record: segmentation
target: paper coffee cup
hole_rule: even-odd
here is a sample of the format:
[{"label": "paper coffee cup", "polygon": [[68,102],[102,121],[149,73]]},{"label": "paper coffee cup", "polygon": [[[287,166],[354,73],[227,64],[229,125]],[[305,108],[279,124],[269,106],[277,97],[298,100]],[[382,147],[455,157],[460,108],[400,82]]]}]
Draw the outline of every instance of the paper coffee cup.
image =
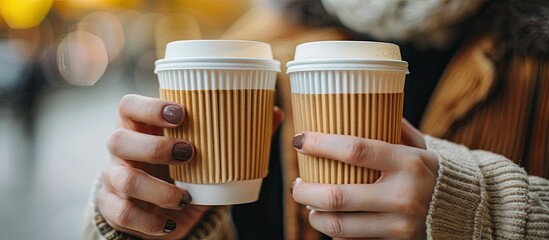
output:
[{"label": "paper coffee cup", "polygon": [[165,129],[165,135],[171,137],[185,139],[195,145],[195,155],[187,164],[170,166],[170,175],[175,181],[176,185],[186,189],[192,195],[192,204],[209,205],[226,205],[252,202],[258,200],[262,179],[267,175],[270,149],[275,92],[276,76],[280,69],[280,62],[273,60],[270,44],[245,41],[207,40],[174,41],[167,45],[165,59],[157,60],[155,71],[159,79],[161,98],[179,103],[187,109],[186,121],[177,129]]},{"label": "paper coffee cup", "polygon": [[[354,136],[365,138],[381,140],[391,143],[400,143],[402,113],[405,76],[408,72],[407,63],[401,60],[399,47],[393,44],[374,42],[342,41],[327,41],[325,42],[312,42],[299,45],[296,50],[295,59],[287,64],[287,72],[290,78],[294,116],[294,122],[296,133],[309,132],[319,132]],[[350,184],[373,183],[380,177],[380,171],[359,167],[328,159],[310,156],[298,153],[299,175],[308,182],[335,184]]]}]

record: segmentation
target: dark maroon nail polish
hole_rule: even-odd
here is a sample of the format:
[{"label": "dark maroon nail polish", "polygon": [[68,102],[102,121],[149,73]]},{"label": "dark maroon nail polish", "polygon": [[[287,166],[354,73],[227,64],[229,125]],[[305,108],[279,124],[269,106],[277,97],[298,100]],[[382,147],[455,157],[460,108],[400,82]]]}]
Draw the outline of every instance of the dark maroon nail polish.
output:
[{"label": "dark maroon nail polish", "polygon": [[175,144],[172,149],[172,155],[175,160],[182,161],[186,161],[192,158],[192,157],[194,153],[194,149],[192,145],[188,143],[182,142]]},{"label": "dark maroon nail polish", "polygon": [[293,189],[295,185],[295,181],[293,182],[292,183],[290,187],[290,192],[292,196],[293,194]]},{"label": "dark maroon nail polish", "polygon": [[172,220],[167,220],[167,222],[166,223],[163,231],[166,233],[170,233],[174,231],[172,230],[175,230],[176,226],[176,222]]},{"label": "dark maroon nail polish", "polygon": [[292,141],[292,143],[293,147],[297,149],[301,149],[303,144],[304,134],[302,133],[295,135]]},{"label": "dark maroon nail polish", "polygon": [[180,206],[183,207],[184,207],[190,204],[192,200],[192,198],[190,194],[186,191],[185,191],[182,196],[182,198],[180,202]]},{"label": "dark maroon nail polish", "polygon": [[169,105],[165,107],[164,107],[162,115],[163,119],[172,124],[178,124],[181,120],[183,116],[184,113],[183,108],[177,105]]}]

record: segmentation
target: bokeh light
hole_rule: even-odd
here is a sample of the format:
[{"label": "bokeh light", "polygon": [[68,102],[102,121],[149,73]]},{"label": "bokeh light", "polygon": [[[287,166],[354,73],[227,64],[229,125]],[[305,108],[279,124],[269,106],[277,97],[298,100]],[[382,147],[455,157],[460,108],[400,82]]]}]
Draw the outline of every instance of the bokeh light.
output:
[{"label": "bokeh light", "polygon": [[15,29],[23,29],[32,28],[38,26],[45,17],[51,8],[54,0],[0,0],[0,12],[9,27]]},{"label": "bokeh light", "polygon": [[[125,43],[125,37],[122,25],[118,17],[110,13],[106,12],[102,12],[98,11],[87,15],[80,21],[77,27],[77,30],[87,31],[101,38],[104,42],[107,53],[109,60],[112,60],[117,57],[123,48]],[[88,29],[85,28],[90,25],[92,25],[92,27]]]},{"label": "bokeh light", "polygon": [[158,13],[143,13],[135,18],[130,24],[128,28],[128,39],[127,45],[128,51],[132,58],[136,61],[144,54],[149,51],[155,49],[155,29],[158,22],[162,17],[162,15]]},{"label": "bokeh light", "polygon": [[57,66],[65,81],[72,85],[81,86],[92,86],[99,80],[105,71],[108,65],[108,56],[106,48],[101,38],[89,32],[77,30],[68,34],[61,42],[57,50]]}]

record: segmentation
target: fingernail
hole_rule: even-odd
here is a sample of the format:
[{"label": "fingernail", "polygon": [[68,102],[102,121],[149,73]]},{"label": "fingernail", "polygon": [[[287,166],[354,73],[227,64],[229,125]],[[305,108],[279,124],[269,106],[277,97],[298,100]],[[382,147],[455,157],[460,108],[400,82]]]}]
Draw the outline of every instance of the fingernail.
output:
[{"label": "fingernail", "polygon": [[183,207],[187,206],[188,205],[189,205],[192,200],[192,198],[190,194],[186,191],[185,191],[182,196],[182,198],[180,202],[180,206]]},{"label": "fingernail", "polygon": [[167,220],[167,222],[166,223],[163,231],[166,233],[171,233],[174,229],[175,231],[176,226],[176,222],[172,220]]},{"label": "fingernail", "polygon": [[295,185],[295,181],[293,182],[292,183],[290,187],[290,192],[292,196],[293,194],[293,189]]},{"label": "fingernail", "polygon": [[164,119],[165,120],[170,123],[174,124],[178,124],[181,120],[183,116],[184,110],[183,112],[183,108],[177,105],[169,105],[165,107],[164,107],[162,115]]},{"label": "fingernail", "polygon": [[182,161],[186,161],[192,158],[194,151],[194,150],[191,144],[183,142],[182,142],[175,144],[172,149],[172,155],[175,160]]},{"label": "fingernail", "polygon": [[305,134],[302,133],[295,135],[292,141],[292,143],[293,147],[297,149],[301,149],[302,147],[304,135]]}]

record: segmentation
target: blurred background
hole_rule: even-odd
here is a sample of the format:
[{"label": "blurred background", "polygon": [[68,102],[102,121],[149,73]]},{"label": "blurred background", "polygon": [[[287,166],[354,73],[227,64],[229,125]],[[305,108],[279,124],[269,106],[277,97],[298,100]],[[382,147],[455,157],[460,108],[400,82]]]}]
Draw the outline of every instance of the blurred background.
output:
[{"label": "blurred background", "polygon": [[[117,121],[117,105],[124,94],[133,93],[154,97],[158,96],[157,78],[153,72],[155,60],[163,58],[165,45],[174,40],[197,39],[246,39],[270,42],[275,59],[281,61],[285,73],[285,63],[293,58],[293,51],[298,43],[330,39],[377,40],[390,37],[383,35],[393,30],[387,25],[372,29],[350,28],[326,12],[318,0],[0,0],[0,239],[80,239],[90,190],[97,173],[108,162],[109,156],[105,143]],[[515,48],[522,46],[544,57],[547,53],[545,41],[531,19],[540,18],[539,23],[546,23],[546,2],[528,0],[524,7],[520,1],[417,1],[408,8],[399,1],[367,1],[349,0],[350,6],[366,6],[352,14],[360,24],[362,19],[377,26],[379,22],[399,26],[393,39],[400,47],[403,58],[410,63],[406,88],[404,115],[415,127],[419,124],[431,95],[449,61],[463,43],[468,68],[459,68],[463,72],[474,71],[483,76],[485,72],[475,55],[475,51],[502,65],[497,74],[508,77],[497,80],[523,84],[534,97],[522,99],[522,95],[505,95],[507,90],[514,92],[513,84],[495,84],[489,95],[463,94],[460,88],[469,83],[472,90],[477,88],[477,78],[472,77],[468,83],[456,74],[439,96],[452,97],[458,102],[472,95],[473,101],[463,101],[466,119],[447,113],[448,108],[430,112],[432,125],[426,124],[424,130],[440,125],[440,116],[448,117],[446,128],[434,134],[469,146],[498,152],[515,151],[515,146],[546,146],[544,131],[546,122],[541,117],[534,127],[534,115],[524,114],[524,120],[500,121],[509,111],[500,111],[520,100],[530,109],[543,89],[531,86],[547,77],[537,67],[527,68],[514,61]],[[260,198],[269,200],[245,207],[233,207],[237,228],[246,228],[253,223],[254,229],[240,232],[241,239],[259,239],[253,236],[268,236],[272,239],[281,239],[283,233],[307,233],[307,223],[286,221],[282,227],[282,216],[306,219],[309,210],[298,207],[287,193],[291,182],[282,182],[282,171],[287,176],[297,176],[295,152],[285,151],[285,145],[278,144],[273,153],[269,173],[264,182]],[[292,123],[289,85],[285,74],[279,74],[277,86],[278,103],[286,112],[286,123]],[[477,44],[466,37],[495,32],[502,38],[491,43],[503,43],[508,49],[468,48]],[[543,164],[546,148],[532,148],[532,156],[541,156],[526,169],[541,176],[548,168]],[[292,124],[285,124],[277,134],[281,142],[290,143],[294,133]],[[517,34],[541,41],[512,42],[520,38],[501,37],[511,29],[520,29]],[[527,135],[533,138],[511,137],[509,130],[526,129],[543,135]],[[490,134],[481,134],[476,130],[477,123],[490,123]],[[510,156],[528,156],[526,150],[506,153]],[[424,18],[422,14],[448,20],[442,22],[437,18]],[[378,12],[387,5],[391,5],[390,11]],[[465,133],[453,130],[467,126]],[[513,78],[519,75],[525,77],[519,82]],[[267,216],[262,220],[246,216]],[[341,5],[340,0],[332,0],[336,7]],[[369,9],[376,14],[361,14]],[[344,19],[352,15],[342,11]]]},{"label": "blurred background", "polygon": [[255,3],[244,0],[191,0],[169,1],[143,0],[0,0],[0,239],[79,239],[83,226],[84,214],[88,204],[88,195],[94,178],[103,165],[107,163],[109,155],[105,147],[106,139],[115,126],[117,118],[117,105],[122,96],[130,92],[157,97],[157,80],[153,72],[155,59],[162,58],[165,45],[170,41],[182,39],[216,39]]}]

